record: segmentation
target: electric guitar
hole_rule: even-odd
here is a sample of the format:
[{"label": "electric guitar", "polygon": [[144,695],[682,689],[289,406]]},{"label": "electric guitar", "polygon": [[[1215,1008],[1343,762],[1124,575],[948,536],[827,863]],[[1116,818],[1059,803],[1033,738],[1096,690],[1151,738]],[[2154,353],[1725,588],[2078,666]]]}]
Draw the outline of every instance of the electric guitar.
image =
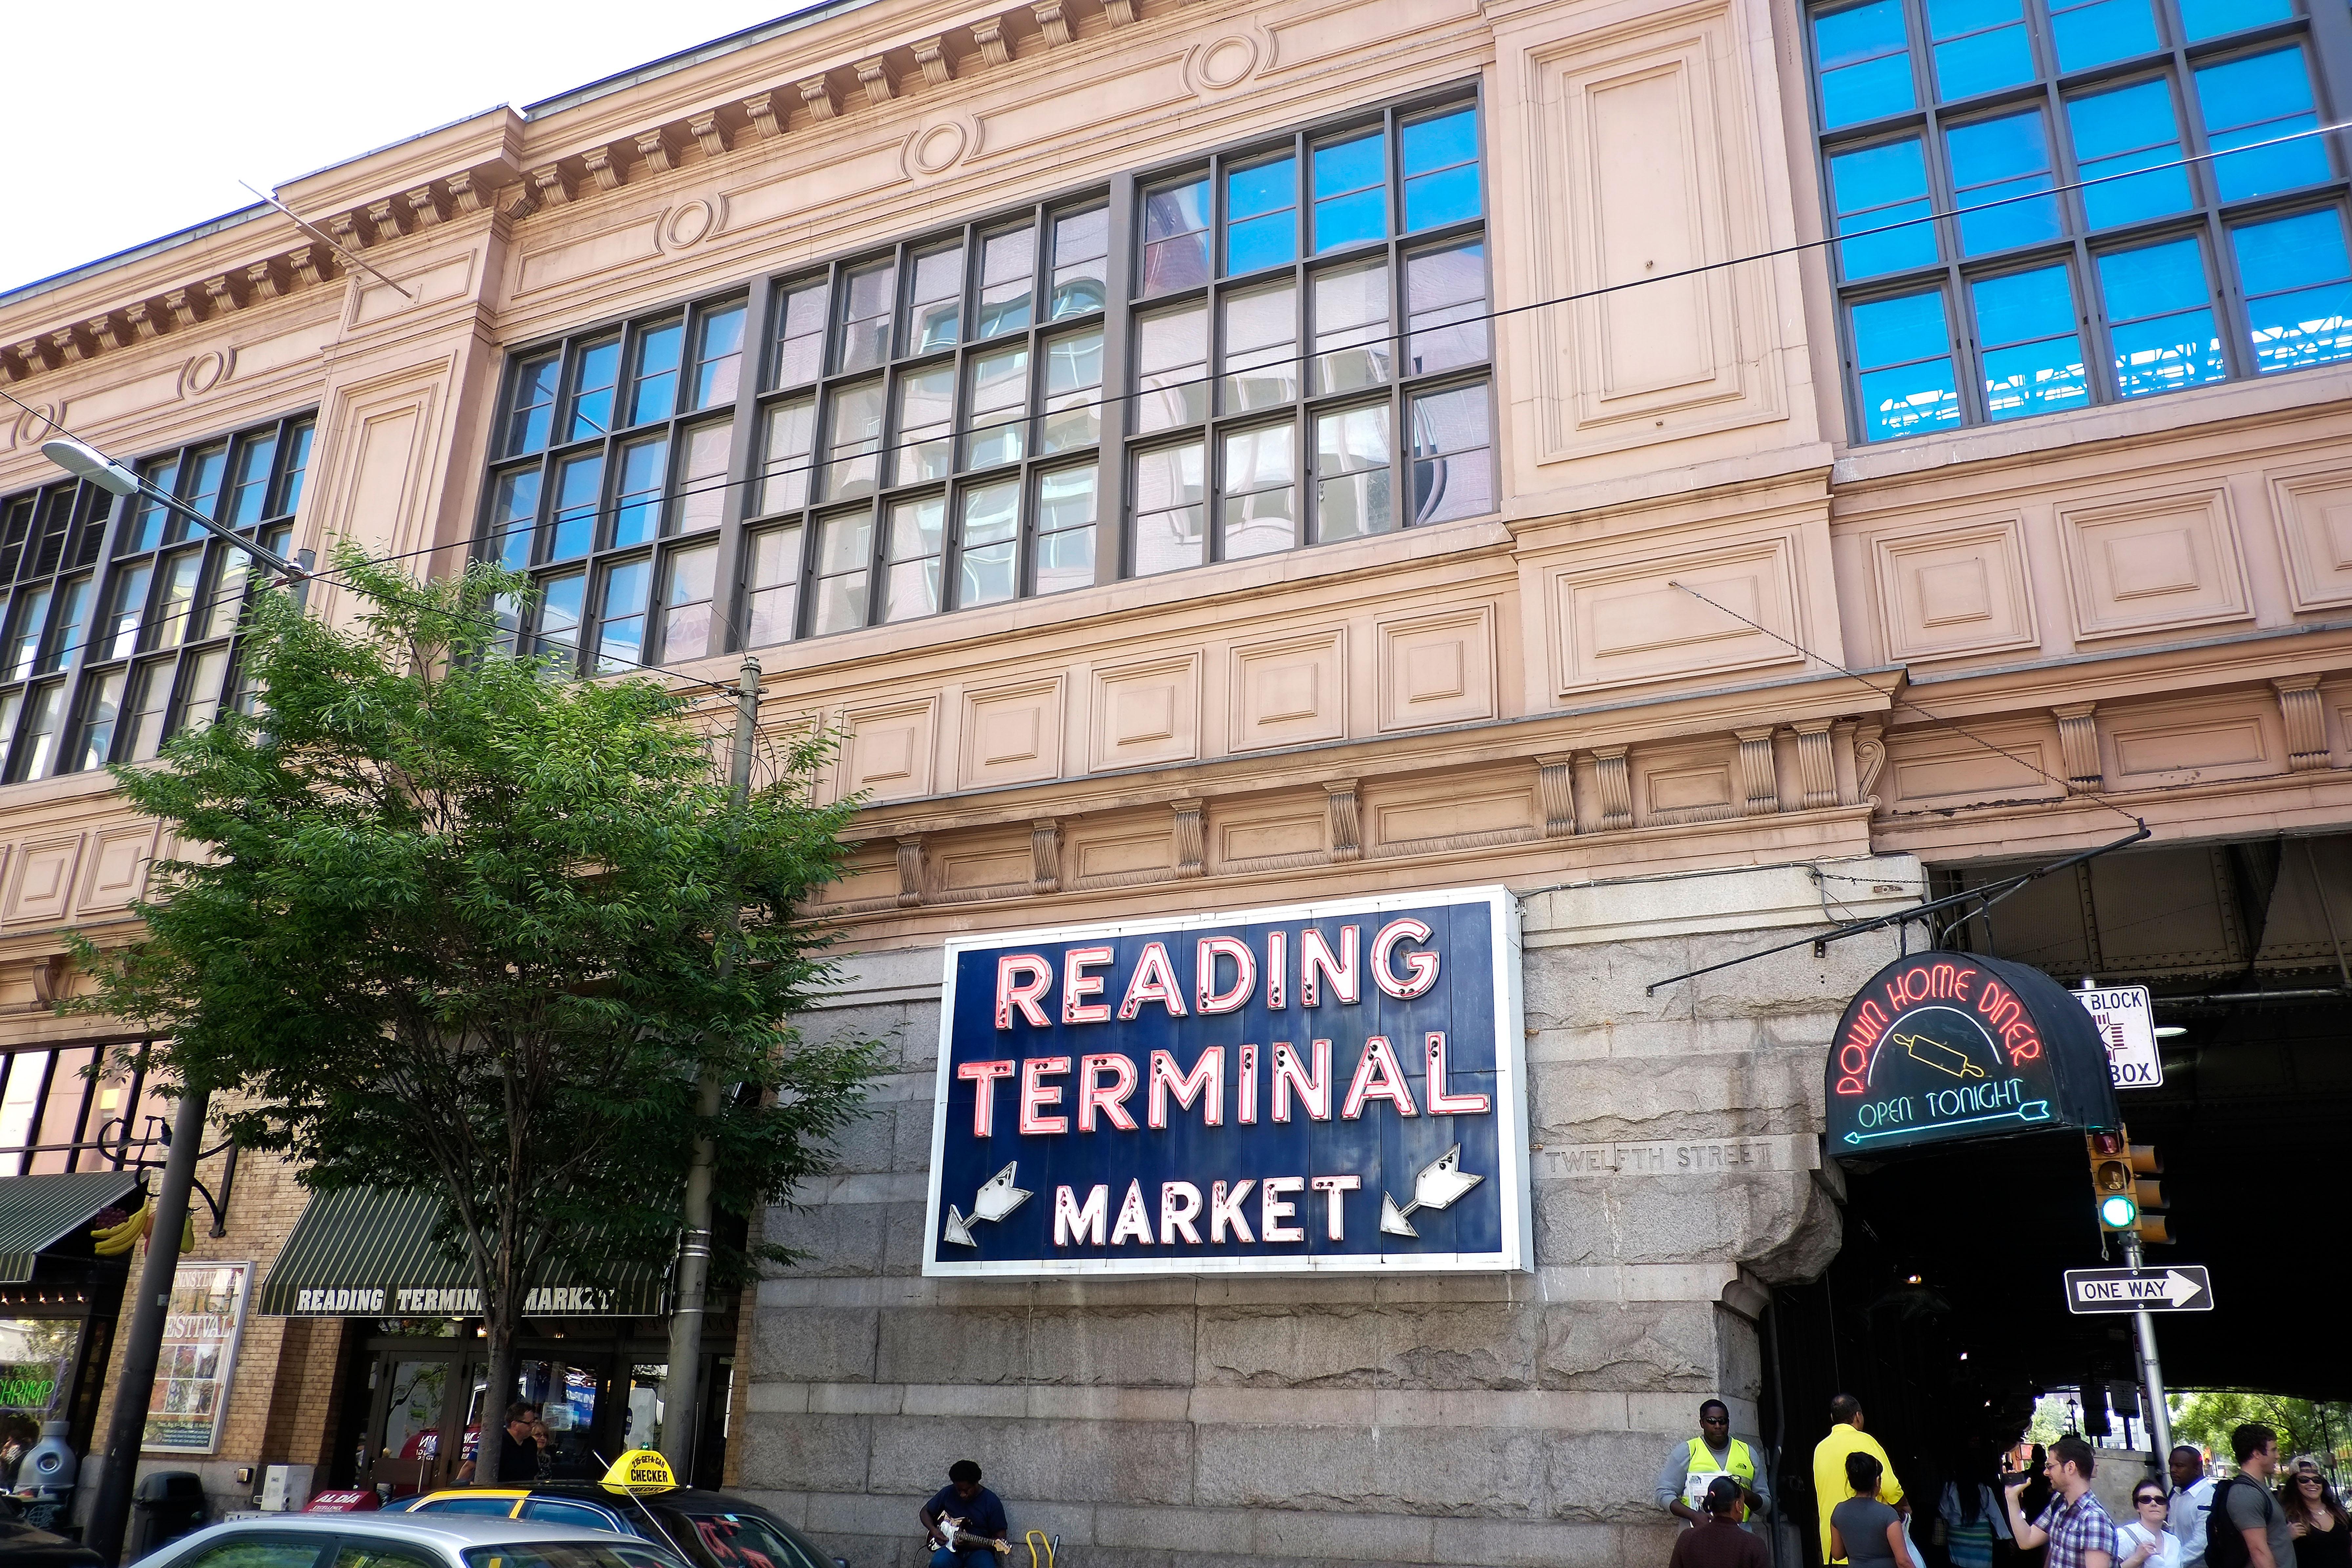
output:
[{"label": "electric guitar", "polygon": [[1005,1540],[986,1537],[966,1531],[964,1519],[943,1516],[939,1521],[939,1531],[947,1538],[949,1549],[959,1553],[984,1549],[992,1550],[999,1554],[1009,1555],[1013,1549]]}]

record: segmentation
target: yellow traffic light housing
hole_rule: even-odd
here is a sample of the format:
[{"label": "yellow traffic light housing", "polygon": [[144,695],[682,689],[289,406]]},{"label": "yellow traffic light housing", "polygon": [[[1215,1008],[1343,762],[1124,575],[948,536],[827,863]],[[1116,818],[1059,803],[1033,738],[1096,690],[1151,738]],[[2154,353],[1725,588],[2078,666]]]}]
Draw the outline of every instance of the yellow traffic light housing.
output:
[{"label": "yellow traffic light housing", "polygon": [[2171,1241],[2166,1218],[2160,1211],[2165,1207],[2160,1184],[2153,1178],[2161,1173],[2161,1162],[2153,1145],[2127,1144],[2126,1158],[2133,1176],[2131,1195],[2138,1216],[2134,1228],[2143,1243],[2167,1244]]},{"label": "yellow traffic light housing", "polygon": [[2085,1134],[2095,1194],[2096,1218],[2103,1230],[2111,1234],[2134,1234],[2146,1243],[2168,1243],[2170,1239],[2165,1218],[2158,1212],[2164,1205],[2159,1185],[2152,1178],[2161,1172],[2161,1164],[2152,1145],[2130,1144],[2126,1128]]}]

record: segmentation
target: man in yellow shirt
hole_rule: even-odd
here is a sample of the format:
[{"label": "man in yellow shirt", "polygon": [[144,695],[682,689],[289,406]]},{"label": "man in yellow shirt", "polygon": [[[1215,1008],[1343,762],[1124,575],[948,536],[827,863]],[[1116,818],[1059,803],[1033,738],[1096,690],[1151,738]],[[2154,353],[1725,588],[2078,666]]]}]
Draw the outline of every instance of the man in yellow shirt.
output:
[{"label": "man in yellow shirt", "polygon": [[1863,1430],[1863,1412],[1856,1397],[1842,1393],[1832,1400],[1832,1427],[1816,1447],[1813,1458],[1813,1478],[1819,1512],[1821,1561],[1825,1563],[1845,1562],[1829,1555],[1832,1510],[1853,1494],[1846,1480],[1845,1459],[1851,1453],[1864,1452],[1877,1458],[1885,1469],[1877,1497],[1884,1502],[1900,1507],[1905,1495],[1885,1452],[1876,1440]]}]

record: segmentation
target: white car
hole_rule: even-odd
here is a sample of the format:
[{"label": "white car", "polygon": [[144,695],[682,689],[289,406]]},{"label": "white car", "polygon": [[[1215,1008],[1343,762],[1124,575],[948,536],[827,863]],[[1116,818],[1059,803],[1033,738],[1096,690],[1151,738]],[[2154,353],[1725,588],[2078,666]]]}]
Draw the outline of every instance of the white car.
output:
[{"label": "white car", "polygon": [[140,1560],[137,1568],[688,1568],[675,1554],[646,1542],[573,1526],[478,1516],[358,1513],[287,1514],[242,1519],[212,1526],[170,1542]]}]

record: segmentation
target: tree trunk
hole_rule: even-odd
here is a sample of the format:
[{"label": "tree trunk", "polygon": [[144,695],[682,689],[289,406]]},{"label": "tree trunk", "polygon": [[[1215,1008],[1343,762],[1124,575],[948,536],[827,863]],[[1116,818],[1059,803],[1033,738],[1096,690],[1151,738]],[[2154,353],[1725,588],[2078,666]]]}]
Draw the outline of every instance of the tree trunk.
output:
[{"label": "tree trunk", "polygon": [[495,1304],[485,1299],[488,1363],[477,1450],[475,1485],[530,1485],[535,1477],[502,1478],[500,1470],[504,1442],[506,1408],[515,1399],[516,1375],[512,1326],[502,1300]]}]

